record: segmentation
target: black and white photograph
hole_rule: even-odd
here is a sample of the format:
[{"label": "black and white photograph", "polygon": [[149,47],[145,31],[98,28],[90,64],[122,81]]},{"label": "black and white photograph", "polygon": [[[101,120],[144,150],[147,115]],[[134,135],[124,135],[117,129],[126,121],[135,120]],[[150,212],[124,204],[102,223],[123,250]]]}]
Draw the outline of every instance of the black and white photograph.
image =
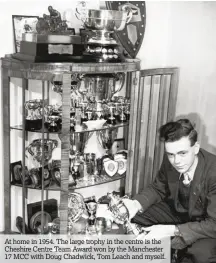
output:
[{"label": "black and white photograph", "polygon": [[215,112],[216,92],[216,1],[119,1],[19,0],[0,0],[0,27],[1,39],[0,48],[1,74],[0,113],[1,123],[0,136],[1,140],[0,155],[0,262],[39,261],[47,263],[55,261],[64,262],[117,262],[200,263],[216,263],[216,116]]},{"label": "black and white photograph", "polygon": [[16,15],[12,15],[13,30],[14,38],[14,42],[15,52],[19,52],[20,50],[20,42],[22,39],[22,35],[23,33],[32,32],[32,33],[35,32],[36,34],[36,24],[38,20],[38,17],[36,16],[28,16]]}]

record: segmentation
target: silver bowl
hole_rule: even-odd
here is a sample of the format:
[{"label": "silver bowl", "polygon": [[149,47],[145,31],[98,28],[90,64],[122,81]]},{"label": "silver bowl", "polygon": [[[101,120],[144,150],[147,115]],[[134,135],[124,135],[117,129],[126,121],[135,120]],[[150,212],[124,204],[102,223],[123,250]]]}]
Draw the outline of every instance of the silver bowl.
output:
[{"label": "silver bowl", "polygon": [[87,13],[87,17],[83,20],[84,24],[87,29],[96,30],[102,30],[108,32],[120,31],[124,29],[125,25],[131,20],[132,16],[132,11],[130,10],[125,11],[107,10],[99,10],[89,9]]}]

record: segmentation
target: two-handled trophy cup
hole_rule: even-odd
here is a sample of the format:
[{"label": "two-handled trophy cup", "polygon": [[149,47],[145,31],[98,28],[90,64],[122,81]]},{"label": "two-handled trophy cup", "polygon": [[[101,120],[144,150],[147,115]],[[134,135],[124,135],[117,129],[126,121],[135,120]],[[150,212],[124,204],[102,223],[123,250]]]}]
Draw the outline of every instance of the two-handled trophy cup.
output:
[{"label": "two-handled trophy cup", "polygon": [[124,85],[125,81],[125,74],[121,72],[122,73],[118,73],[96,74],[86,74],[83,76],[84,88],[82,85],[78,87],[78,92],[84,96],[85,96],[88,102],[96,102],[110,101],[115,94],[121,91]]},{"label": "two-handled trophy cup", "polygon": [[131,7],[126,4],[121,7],[121,10],[109,10],[85,9],[85,4],[82,0],[78,5],[76,9],[76,17],[83,22],[84,30],[85,28],[84,38],[86,42],[86,49],[84,55],[95,61],[100,62],[112,62],[122,61],[124,58],[123,53],[119,45],[114,36],[115,32],[123,30],[132,18],[133,13]]}]

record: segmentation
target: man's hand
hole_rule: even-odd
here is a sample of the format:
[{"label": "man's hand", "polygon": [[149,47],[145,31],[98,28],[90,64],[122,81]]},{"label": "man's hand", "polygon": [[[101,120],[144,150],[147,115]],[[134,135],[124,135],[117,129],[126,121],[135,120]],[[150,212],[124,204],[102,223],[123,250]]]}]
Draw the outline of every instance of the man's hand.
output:
[{"label": "man's hand", "polygon": [[143,239],[160,238],[174,236],[175,229],[175,225],[163,225],[159,224],[161,225],[155,225],[148,227],[143,227],[142,229],[150,233],[146,234],[141,234],[136,238],[139,239]]},{"label": "man's hand", "polygon": [[135,216],[138,211],[142,210],[142,207],[140,203],[136,200],[132,200],[127,198],[123,198],[122,200],[127,208],[129,212],[129,219],[133,218]]}]

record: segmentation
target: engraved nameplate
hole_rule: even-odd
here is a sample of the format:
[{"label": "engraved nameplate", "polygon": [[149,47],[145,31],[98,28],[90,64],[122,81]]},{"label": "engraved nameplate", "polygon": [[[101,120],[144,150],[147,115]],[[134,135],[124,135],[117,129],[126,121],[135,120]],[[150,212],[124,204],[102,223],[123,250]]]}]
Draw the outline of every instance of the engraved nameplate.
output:
[{"label": "engraved nameplate", "polygon": [[57,45],[49,44],[48,47],[48,53],[51,54],[68,54],[72,55],[73,53],[73,46],[72,44],[68,45],[63,45],[61,44]]}]

